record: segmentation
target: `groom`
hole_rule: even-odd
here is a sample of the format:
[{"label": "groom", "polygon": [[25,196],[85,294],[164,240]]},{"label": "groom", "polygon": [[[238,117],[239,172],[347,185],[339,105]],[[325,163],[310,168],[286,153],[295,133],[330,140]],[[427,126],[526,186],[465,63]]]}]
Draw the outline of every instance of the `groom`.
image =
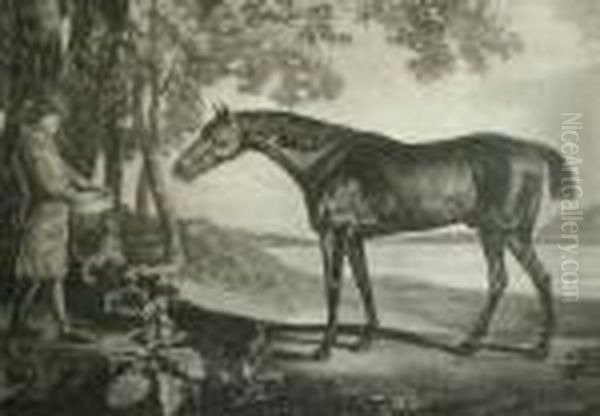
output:
[{"label": "groom", "polygon": [[53,316],[58,325],[58,336],[69,340],[86,341],[89,337],[82,332],[73,329],[67,312],[65,300],[64,281],[68,273],[69,221],[73,207],[80,202],[81,192],[100,191],[96,186],[73,170],[61,156],[56,139],[61,132],[62,108],[60,100],[54,96],[43,96],[25,104],[20,121],[20,135],[16,150],[27,191],[27,205],[17,256],[15,270],[18,286],[13,302],[13,309],[10,324],[10,331],[14,333],[26,329],[27,316],[40,289],[47,289],[51,295],[51,303]]}]

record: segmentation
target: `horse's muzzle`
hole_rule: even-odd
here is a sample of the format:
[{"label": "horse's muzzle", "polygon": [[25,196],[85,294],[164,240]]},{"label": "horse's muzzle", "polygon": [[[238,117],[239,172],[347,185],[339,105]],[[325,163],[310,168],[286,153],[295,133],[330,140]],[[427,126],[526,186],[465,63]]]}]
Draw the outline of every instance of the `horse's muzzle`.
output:
[{"label": "horse's muzzle", "polygon": [[178,160],[173,166],[172,171],[173,175],[178,179],[188,182],[192,180],[197,176],[193,169],[183,160]]}]

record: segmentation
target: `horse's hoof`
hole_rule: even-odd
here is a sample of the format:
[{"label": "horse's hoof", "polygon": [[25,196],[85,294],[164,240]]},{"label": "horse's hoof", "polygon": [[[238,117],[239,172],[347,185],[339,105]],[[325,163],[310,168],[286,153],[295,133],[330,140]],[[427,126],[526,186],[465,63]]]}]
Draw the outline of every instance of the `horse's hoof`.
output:
[{"label": "horse's hoof", "polygon": [[467,356],[471,356],[478,352],[482,347],[481,340],[472,338],[469,337],[459,343],[456,348],[457,353],[461,355]]},{"label": "horse's hoof", "polygon": [[317,361],[324,361],[328,360],[331,356],[331,348],[327,346],[321,345],[312,353],[312,358]]},{"label": "horse's hoof", "polygon": [[373,344],[373,340],[371,336],[367,337],[363,337],[354,345],[351,348],[353,352],[362,353],[368,352],[371,348]]},{"label": "horse's hoof", "polygon": [[525,356],[531,359],[540,361],[544,361],[549,357],[551,348],[547,341],[543,341],[537,343],[530,347],[525,350]]}]

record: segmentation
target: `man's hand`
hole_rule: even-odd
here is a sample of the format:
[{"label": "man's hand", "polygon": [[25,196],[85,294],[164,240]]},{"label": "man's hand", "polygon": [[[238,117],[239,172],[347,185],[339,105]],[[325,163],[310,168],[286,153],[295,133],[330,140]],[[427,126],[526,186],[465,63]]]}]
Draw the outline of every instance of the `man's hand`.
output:
[{"label": "man's hand", "polygon": [[111,209],[114,205],[114,200],[111,192],[104,188],[91,184],[83,188],[78,187],[76,191],[73,199],[75,210],[84,213],[102,212]]},{"label": "man's hand", "polygon": [[87,182],[82,182],[78,184],[77,189],[82,192],[91,193],[95,193],[100,195],[104,197],[110,197],[111,195],[111,191],[105,187],[100,186],[93,183],[89,181],[85,181]]}]

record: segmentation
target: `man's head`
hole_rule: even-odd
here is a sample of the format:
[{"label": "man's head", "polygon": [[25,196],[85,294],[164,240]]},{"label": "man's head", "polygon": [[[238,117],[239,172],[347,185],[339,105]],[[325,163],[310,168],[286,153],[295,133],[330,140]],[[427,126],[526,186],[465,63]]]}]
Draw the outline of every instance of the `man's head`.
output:
[{"label": "man's head", "polygon": [[59,94],[50,94],[46,93],[33,96],[24,103],[21,113],[21,122],[30,125],[37,125],[50,133],[55,133],[60,126],[61,120],[65,117],[67,112],[64,100]]},{"label": "man's head", "polygon": [[38,125],[42,130],[50,136],[53,136],[58,133],[61,125],[61,117],[58,113],[54,112],[50,112],[43,115],[39,118]]}]

